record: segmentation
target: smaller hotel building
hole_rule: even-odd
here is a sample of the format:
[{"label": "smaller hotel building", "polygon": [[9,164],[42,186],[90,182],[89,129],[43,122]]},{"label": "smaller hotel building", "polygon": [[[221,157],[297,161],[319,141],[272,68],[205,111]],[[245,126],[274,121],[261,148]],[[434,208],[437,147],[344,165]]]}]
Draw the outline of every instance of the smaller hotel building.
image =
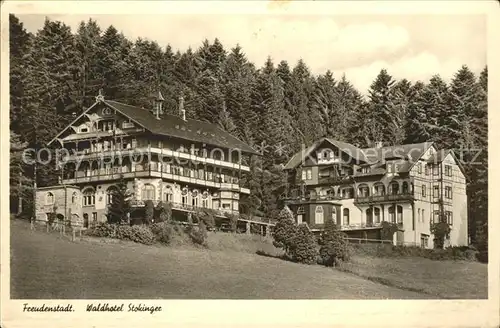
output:
[{"label": "smaller hotel building", "polygon": [[381,239],[381,222],[386,221],[397,224],[399,230],[394,235],[393,243],[401,245],[415,245],[432,249],[434,237],[431,232],[431,224],[438,221],[442,212],[452,230],[444,245],[468,245],[468,235],[466,181],[463,168],[451,150],[438,150],[432,142],[385,147],[379,145],[372,148],[362,149],[350,144],[325,137],[308,148],[294,155],[284,168],[288,173],[289,190],[284,197],[284,202],[293,212],[297,223],[307,223],[312,231],[322,231],[326,218],[332,218],[339,228],[353,238]]}]

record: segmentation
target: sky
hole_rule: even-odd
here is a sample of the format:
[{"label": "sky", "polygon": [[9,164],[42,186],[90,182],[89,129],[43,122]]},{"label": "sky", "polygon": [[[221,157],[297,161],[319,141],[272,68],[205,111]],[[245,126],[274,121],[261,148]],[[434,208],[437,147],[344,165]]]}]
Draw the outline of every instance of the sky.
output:
[{"label": "sky", "polygon": [[[156,41],[164,48],[169,43],[173,49],[183,51],[190,47],[197,49],[204,39],[213,40],[217,37],[228,51],[238,43],[247,56],[257,67],[261,67],[269,55],[276,64],[286,59],[292,67],[302,57],[313,74],[323,74],[329,69],[337,79],[344,74],[360,92],[365,94],[370,85],[383,67],[396,79],[420,80],[426,81],[435,74],[439,74],[448,81],[462,65],[466,65],[477,74],[486,66],[487,40],[487,28],[485,15],[337,15],[293,15],[221,14],[203,15],[199,14],[143,15],[62,15],[48,15],[49,19],[62,21],[75,31],[80,22],[93,18],[104,29],[111,24],[130,39],[144,38]],[[17,15],[29,32],[35,32],[43,26],[45,15]]]}]

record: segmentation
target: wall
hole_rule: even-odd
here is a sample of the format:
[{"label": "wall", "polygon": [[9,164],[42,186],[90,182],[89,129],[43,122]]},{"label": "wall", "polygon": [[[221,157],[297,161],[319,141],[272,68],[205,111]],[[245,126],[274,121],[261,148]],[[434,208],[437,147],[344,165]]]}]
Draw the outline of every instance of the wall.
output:
[{"label": "wall", "polygon": [[[61,186],[56,186],[51,188],[41,188],[36,191],[36,209],[35,211],[37,220],[46,221],[48,218],[46,213],[52,213],[54,210],[54,206],[56,206],[56,213],[63,215],[65,220],[70,219],[74,225],[81,223],[82,217],[81,194],[78,187],[68,186],[65,188]],[[54,203],[51,204],[47,203],[47,197],[48,193],[52,193],[54,196]]]}]

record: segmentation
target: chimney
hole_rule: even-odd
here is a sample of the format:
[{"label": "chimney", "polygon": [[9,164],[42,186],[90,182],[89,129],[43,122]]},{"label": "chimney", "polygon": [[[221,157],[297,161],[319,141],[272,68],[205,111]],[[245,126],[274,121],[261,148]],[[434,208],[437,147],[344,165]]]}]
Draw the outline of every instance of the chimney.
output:
[{"label": "chimney", "polygon": [[374,144],[374,148],[382,148],[383,146],[383,142],[381,141],[376,141]]},{"label": "chimney", "polygon": [[182,95],[179,98],[179,114],[181,118],[185,121],[186,121],[186,115],[184,107],[184,99]]},{"label": "chimney", "polygon": [[158,91],[158,93],[155,98],[155,113],[156,119],[160,119],[159,115],[162,114],[163,114],[162,108],[162,104],[164,100],[163,95],[162,97],[161,91]]}]

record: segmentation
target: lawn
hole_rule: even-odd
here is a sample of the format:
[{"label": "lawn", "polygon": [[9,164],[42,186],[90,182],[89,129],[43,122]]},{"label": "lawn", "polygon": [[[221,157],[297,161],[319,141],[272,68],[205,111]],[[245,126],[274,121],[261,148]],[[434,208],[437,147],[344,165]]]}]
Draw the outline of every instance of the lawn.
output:
[{"label": "lawn", "polygon": [[214,250],[204,250],[187,247],[148,246],[131,243],[72,242],[65,238],[42,231],[30,231],[25,223],[13,221],[11,225],[11,298],[50,299],[197,299],[386,299],[429,298],[423,294],[387,286],[358,277],[354,275],[319,266],[310,266],[292,263],[275,258],[260,256],[244,251],[229,251],[217,246]]},{"label": "lawn", "polygon": [[351,261],[342,265],[342,270],[352,273],[370,280],[380,282],[387,285],[409,290],[421,292],[431,296],[454,299],[488,299],[488,269],[486,264],[477,262],[455,261],[437,261],[424,258],[381,258],[355,255]]},{"label": "lawn", "polygon": [[106,242],[96,239],[90,239],[73,242],[55,233],[46,233],[43,229],[31,232],[27,224],[14,220],[11,224],[11,298],[34,299],[256,299],[417,299],[442,298],[472,298],[487,297],[487,265],[475,263],[438,262],[420,258],[408,259],[383,259],[354,256],[353,262],[343,267],[351,273],[316,265],[310,266],[292,263],[277,258],[255,255],[260,250],[272,255],[280,255],[269,240],[258,236],[237,235],[224,233],[209,234],[209,249],[201,249],[185,245],[170,246],[148,246],[123,241]]}]

